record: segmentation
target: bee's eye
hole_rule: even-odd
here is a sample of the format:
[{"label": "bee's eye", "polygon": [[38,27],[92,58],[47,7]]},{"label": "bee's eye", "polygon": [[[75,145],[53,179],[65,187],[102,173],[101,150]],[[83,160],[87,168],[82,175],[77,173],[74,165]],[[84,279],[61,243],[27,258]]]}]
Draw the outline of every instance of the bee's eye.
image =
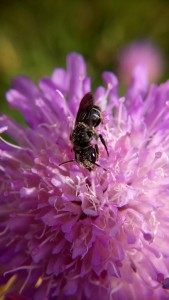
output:
[{"label": "bee's eye", "polygon": [[90,154],[90,161],[93,163],[95,163],[97,158],[96,152],[94,148],[92,148],[92,150]]},{"label": "bee's eye", "polygon": [[99,125],[101,121],[100,111],[96,108],[93,108],[92,115],[91,114],[93,126],[95,127]]},{"label": "bee's eye", "polygon": [[93,136],[93,132],[91,131],[90,132],[89,130],[88,135],[90,138]]}]

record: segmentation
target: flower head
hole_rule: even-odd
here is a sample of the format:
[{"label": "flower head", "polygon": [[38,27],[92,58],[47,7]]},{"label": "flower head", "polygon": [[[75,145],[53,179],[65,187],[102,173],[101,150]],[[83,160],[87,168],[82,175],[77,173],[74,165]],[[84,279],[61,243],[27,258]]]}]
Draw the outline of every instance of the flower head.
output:
[{"label": "flower head", "polygon": [[115,300],[134,299],[155,300],[168,299],[169,255],[168,249],[169,239],[169,138],[169,82],[159,85],[152,85],[148,90],[144,66],[140,67],[135,71],[133,80],[124,97],[118,98],[118,79],[110,72],[103,72],[104,86],[98,87],[94,94],[95,102],[103,111],[103,122],[98,128],[98,133],[103,135],[106,141],[109,153],[108,157],[103,145],[97,140],[100,152],[98,160],[100,167],[96,166],[91,173],[76,162],[58,166],[63,162],[75,158],[70,139],[80,101],[86,92],[91,91],[91,83],[86,74],[85,62],[80,55],[73,53],[67,57],[67,69],[56,69],[50,78],[42,78],[37,88],[31,80],[25,77],[16,78],[6,96],[10,106],[21,111],[28,126],[22,126],[7,116],[0,115],[1,132],[10,136],[13,142],[1,137],[0,146],[1,159],[0,170],[1,176],[0,217],[0,265],[1,285],[0,289],[7,299],[18,299],[20,294],[27,299],[80,299]]},{"label": "flower head", "polygon": [[119,56],[119,73],[123,81],[127,84],[131,81],[135,68],[139,65],[143,66],[146,69],[148,78],[150,82],[153,82],[159,80],[162,74],[164,67],[164,61],[163,56],[159,49],[156,46],[149,42],[143,41],[145,42],[139,41],[132,43],[127,46],[122,50],[120,55]]}]

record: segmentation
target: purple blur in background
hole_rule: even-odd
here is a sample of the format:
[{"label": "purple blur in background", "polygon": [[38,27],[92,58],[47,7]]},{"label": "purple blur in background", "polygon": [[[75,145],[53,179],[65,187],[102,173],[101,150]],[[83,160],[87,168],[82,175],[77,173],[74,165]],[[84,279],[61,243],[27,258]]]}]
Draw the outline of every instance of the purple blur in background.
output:
[{"label": "purple blur in background", "polygon": [[128,45],[122,49],[118,59],[118,69],[121,79],[125,84],[129,84],[132,78],[134,70],[138,65],[143,66],[146,70],[149,82],[154,82],[158,81],[161,77],[163,73],[164,69],[164,57],[160,50],[152,43],[148,41],[137,41]]}]

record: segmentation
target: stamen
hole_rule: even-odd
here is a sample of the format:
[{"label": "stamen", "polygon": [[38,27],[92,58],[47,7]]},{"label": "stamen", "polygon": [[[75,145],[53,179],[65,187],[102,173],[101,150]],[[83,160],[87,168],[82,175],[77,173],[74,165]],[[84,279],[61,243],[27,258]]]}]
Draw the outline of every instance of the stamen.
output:
[{"label": "stamen", "polygon": [[45,225],[42,232],[39,236],[37,235],[35,236],[37,240],[38,239],[42,239],[45,234],[47,227],[46,225]]},{"label": "stamen", "polygon": [[40,287],[43,282],[43,280],[42,276],[40,276],[37,281],[35,285],[35,289],[36,288]]},{"label": "stamen", "polygon": [[[5,140],[5,139],[0,136],[0,140],[7,145],[15,149],[21,150],[24,148],[22,147],[21,147],[15,144],[10,143],[10,142]],[[28,150],[30,150],[29,148]]]},{"label": "stamen", "polygon": [[0,236],[2,236],[6,234],[9,228],[7,225],[1,233],[0,231]]},{"label": "stamen", "polygon": [[22,293],[26,286],[30,278],[32,271],[33,270],[29,270],[28,273],[28,274],[22,286],[19,291],[19,294],[23,294]]},{"label": "stamen", "polygon": [[44,104],[42,100],[40,99],[36,99],[35,101],[35,105],[39,107],[40,107],[40,109],[42,113],[45,117],[47,121],[48,124],[53,124],[54,122],[54,121],[51,111],[49,111],[49,108],[47,111],[47,106],[45,105]]},{"label": "stamen", "polygon": [[117,120],[117,124],[120,131],[121,131],[121,126],[123,123],[122,118],[122,114],[123,104],[125,100],[125,98],[123,97],[119,99],[119,104],[120,102],[119,107],[118,116]]},{"label": "stamen", "polygon": [[39,266],[38,265],[34,266],[24,265],[26,266],[21,266],[10,270],[5,272],[4,273],[3,275],[5,276],[9,274],[14,273],[18,271],[25,270],[32,270],[39,269]]},{"label": "stamen", "polygon": [[7,292],[8,292],[13,285],[17,279],[17,275],[16,274],[11,277],[10,278],[5,285],[1,286],[3,285],[0,285],[0,292],[1,292],[0,296],[0,300],[4,300],[5,298],[2,296]]},{"label": "stamen", "polygon": [[151,133],[152,130],[154,126],[155,128],[155,125],[165,112],[166,114],[166,107],[164,106],[162,110],[161,108],[161,110],[154,119],[152,123],[151,122],[151,126],[150,126],[147,134],[148,134],[150,137]]}]

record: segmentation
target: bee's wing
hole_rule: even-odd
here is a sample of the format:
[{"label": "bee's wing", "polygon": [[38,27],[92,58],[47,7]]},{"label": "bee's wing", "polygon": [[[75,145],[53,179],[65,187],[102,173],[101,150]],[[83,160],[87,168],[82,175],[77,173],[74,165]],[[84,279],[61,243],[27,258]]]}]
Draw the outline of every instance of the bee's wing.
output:
[{"label": "bee's wing", "polygon": [[80,103],[76,118],[76,120],[75,124],[77,124],[79,122],[83,122],[87,124],[88,125],[90,113],[92,108],[93,108],[94,102],[94,100],[93,95],[89,92],[86,94],[85,94]]}]

